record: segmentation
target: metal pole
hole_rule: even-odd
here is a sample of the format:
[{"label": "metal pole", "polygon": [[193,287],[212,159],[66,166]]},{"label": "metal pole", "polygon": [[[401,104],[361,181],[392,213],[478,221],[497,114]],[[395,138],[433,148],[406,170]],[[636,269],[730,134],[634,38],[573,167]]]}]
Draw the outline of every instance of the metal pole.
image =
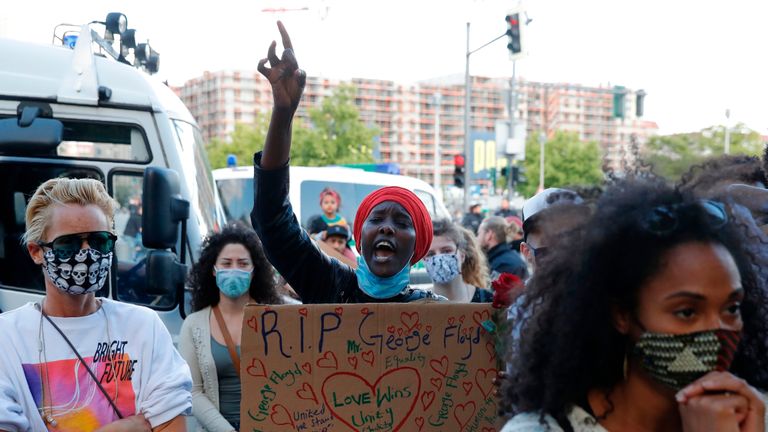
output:
[{"label": "metal pole", "polygon": [[725,133],[724,140],[724,152],[726,155],[729,154],[730,150],[730,131],[729,126],[730,110],[728,109],[727,108],[725,113],[726,115]]},{"label": "metal pole", "polygon": [[[512,76],[510,82],[510,94],[509,96],[510,100],[509,113],[510,125],[509,129],[510,133],[508,138],[514,138],[516,122],[517,92],[515,88],[516,80],[516,61],[513,60],[512,65]],[[513,158],[511,154],[506,154],[507,158],[507,173],[508,177],[507,182],[507,197],[511,200],[513,196],[513,189],[514,183],[512,179],[512,160]]]},{"label": "metal pole", "polygon": [[466,55],[465,74],[465,95],[464,118],[464,145],[465,161],[464,184],[464,196],[462,213],[468,211],[469,207],[470,193],[470,173],[473,168],[470,163],[472,160],[470,153],[470,131],[471,91],[471,83],[469,71],[470,49],[470,24],[468,21],[466,25],[467,41]]},{"label": "metal pole", "polygon": [[440,199],[442,199],[442,195],[440,153],[440,112],[442,95],[438,92],[434,96],[435,123],[434,140],[434,187]]}]

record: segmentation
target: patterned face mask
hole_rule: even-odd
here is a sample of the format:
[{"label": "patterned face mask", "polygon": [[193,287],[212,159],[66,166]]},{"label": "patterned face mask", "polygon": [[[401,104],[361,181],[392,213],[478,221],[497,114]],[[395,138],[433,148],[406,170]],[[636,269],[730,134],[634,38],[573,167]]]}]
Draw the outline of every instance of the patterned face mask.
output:
[{"label": "patterned face mask", "polygon": [[741,332],[719,329],[685,334],[643,333],[633,349],[633,354],[639,358],[644,369],[653,377],[660,382],[678,391],[708,373],[714,371],[727,371],[730,367],[738,347],[741,336]]},{"label": "patterned face mask", "polygon": [[457,253],[451,254],[438,254],[424,259],[425,266],[428,273],[433,282],[441,284],[447,283],[453,280],[460,275],[459,259]]},{"label": "patterned face mask", "polygon": [[108,276],[113,253],[111,252],[105,254],[95,249],[89,248],[79,250],[76,254],[68,256],[57,255],[54,250],[49,250],[44,253],[45,262],[43,266],[48,276],[57,288],[68,294],[86,294],[97,291],[105,285]]}]

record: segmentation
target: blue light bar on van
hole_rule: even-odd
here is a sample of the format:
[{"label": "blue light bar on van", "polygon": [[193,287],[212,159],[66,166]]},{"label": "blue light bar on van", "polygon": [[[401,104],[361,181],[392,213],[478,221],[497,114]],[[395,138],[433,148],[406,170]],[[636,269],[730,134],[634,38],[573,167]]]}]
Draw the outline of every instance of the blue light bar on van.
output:
[{"label": "blue light bar on van", "polygon": [[69,34],[71,35],[65,35],[62,40],[63,41],[63,45],[71,49],[74,49],[78,38],[78,35],[74,34]]},{"label": "blue light bar on van", "polygon": [[233,154],[229,154],[227,157],[226,161],[227,165],[228,168],[232,168],[237,166],[237,156]]}]

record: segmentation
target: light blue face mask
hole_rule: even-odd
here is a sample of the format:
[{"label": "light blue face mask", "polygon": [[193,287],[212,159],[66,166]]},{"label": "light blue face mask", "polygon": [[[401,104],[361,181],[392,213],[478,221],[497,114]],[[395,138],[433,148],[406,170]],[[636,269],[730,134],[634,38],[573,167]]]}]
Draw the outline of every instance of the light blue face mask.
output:
[{"label": "light blue face mask", "polygon": [[216,269],[216,283],[221,292],[228,297],[234,299],[238,298],[244,294],[249,290],[251,278],[251,272],[238,269]]},{"label": "light blue face mask", "polygon": [[410,259],[403,269],[394,275],[389,277],[378,277],[372,273],[362,256],[358,256],[357,260],[358,264],[356,271],[356,275],[359,287],[369,296],[378,299],[385,299],[393,297],[402,292],[408,285],[410,280],[409,276],[410,268]]}]

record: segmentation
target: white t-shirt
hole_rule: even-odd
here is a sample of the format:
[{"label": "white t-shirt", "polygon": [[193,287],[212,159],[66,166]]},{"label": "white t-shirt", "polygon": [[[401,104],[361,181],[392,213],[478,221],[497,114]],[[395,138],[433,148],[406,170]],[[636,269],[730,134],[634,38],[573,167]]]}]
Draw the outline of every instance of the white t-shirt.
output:
[{"label": "white t-shirt", "polygon": [[155,312],[147,308],[101,298],[102,307],[94,313],[84,317],[68,318],[51,317],[73,344],[85,361],[83,365],[61,335],[47,320],[43,319],[41,333],[41,314],[33,303],[0,315],[0,431],[46,431],[46,426],[41,415],[52,416],[57,426],[48,425],[49,431],[91,431],[119,419],[114,410],[85,368],[92,370],[124,417],[142,413],[153,428],[191,410],[191,375],[186,363],[174,347],[169,333]]}]

